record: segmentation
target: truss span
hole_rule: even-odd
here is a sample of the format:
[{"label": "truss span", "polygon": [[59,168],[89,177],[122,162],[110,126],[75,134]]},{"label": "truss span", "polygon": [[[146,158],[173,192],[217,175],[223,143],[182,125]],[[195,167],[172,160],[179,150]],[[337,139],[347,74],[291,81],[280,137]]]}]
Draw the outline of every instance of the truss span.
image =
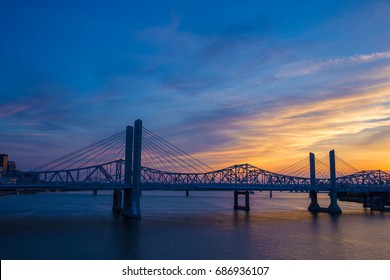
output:
[{"label": "truss span", "polygon": [[[249,164],[241,164],[214,171],[199,173],[178,173],[163,171],[143,166],[141,170],[141,184],[143,189],[168,190],[202,189],[209,190],[230,190],[234,189],[257,190],[276,190],[307,191],[311,190],[324,191],[330,191],[330,178],[316,178],[316,187],[310,186],[310,178],[284,175],[264,170]],[[124,188],[125,161],[123,159],[97,165],[75,169],[29,172],[14,174],[8,179],[4,178],[1,187],[33,186],[68,187],[76,186],[80,189],[92,186],[105,186],[109,188]],[[371,170],[367,171],[361,171],[350,175],[337,178],[337,191],[351,191],[366,192],[373,191],[390,192],[390,174],[379,170]]]},{"label": "truss span", "polygon": [[8,179],[3,183],[4,187],[7,186],[19,185],[24,186],[38,186],[42,187],[47,186],[53,187],[60,186],[77,186],[80,188],[86,187],[90,185],[120,185],[124,184],[124,160],[117,160],[106,163],[86,167],[63,170],[35,171],[27,172],[17,172],[8,174]]},{"label": "truss span", "polygon": [[214,189],[236,189],[240,188],[247,189],[278,189],[282,190],[293,189],[309,189],[310,183],[310,179],[306,178],[282,175],[264,170],[248,164],[241,164],[214,171],[203,173],[178,173],[166,172],[145,167],[142,168],[141,179],[142,177],[142,185],[146,186],[150,188],[156,187],[161,185],[175,189],[195,188]]},{"label": "truss span", "polygon": [[367,188],[375,189],[373,191],[385,191],[390,192],[390,174],[380,170],[367,170],[365,171],[361,171],[350,175],[337,178],[338,188],[347,191],[352,191],[360,188],[363,192]]},{"label": "truss span", "polygon": [[[262,190],[280,190],[303,191],[315,190],[318,191],[329,191],[331,188],[330,178],[317,178],[315,187],[310,185],[310,178],[284,175],[272,172],[261,169],[249,164],[241,164],[210,172],[202,173],[175,173],[162,171],[146,167],[142,168],[141,178],[143,187],[150,189],[158,189],[162,187],[169,189],[231,189]],[[390,174],[379,170],[371,170],[369,171],[362,171],[346,176],[338,177],[336,181],[338,191],[349,191],[368,192],[373,191],[390,192]]]}]

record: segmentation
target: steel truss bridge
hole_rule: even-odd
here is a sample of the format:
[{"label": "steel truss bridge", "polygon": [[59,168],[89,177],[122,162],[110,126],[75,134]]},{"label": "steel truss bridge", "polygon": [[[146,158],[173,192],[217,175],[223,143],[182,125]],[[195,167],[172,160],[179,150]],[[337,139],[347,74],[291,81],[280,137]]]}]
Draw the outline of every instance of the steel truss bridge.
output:
[{"label": "steel truss bridge", "polygon": [[280,172],[272,172],[264,170],[249,164],[240,164],[217,170],[211,168],[142,126],[142,121],[136,120],[135,131],[130,127],[123,131],[48,163],[28,172],[10,172],[3,174],[0,184],[0,189],[21,189],[108,190],[140,189],[145,190],[231,190],[238,191],[261,190],[269,190],[315,192],[390,193],[390,174],[379,170],[358,171],[343,160],[333,154],[321,159],[314,159],[314,154],[284,169]]},{"label": "steel truss bridge", "polygon": [[[179,173],[163,171],[143,166],[141,168],[141,181],[142,189],[153,190],[192,190],[196,189],[211,190],[230,190],[234,189],[257,190],[278,190],[307,191],[311,190],[322,191],[328,191],[330,187],[330,178],[317,178],[315,186],[311,186],[310,178],[280,174],[264,170],[249,164],[241,164],[214,171],[199,173]],[[110,162],[76,169],[9,173],[2,187],[25,188],[40,188],[101,189],[114,189],[126,187],[124,178],[125,160],[120,159]],[[340,192],[351,192],[356,191],[360,192],[381,191],[386,192],[390,191],[390,174],[379,170],[360,171],[346,176],[337,177],[337,185]]]}]

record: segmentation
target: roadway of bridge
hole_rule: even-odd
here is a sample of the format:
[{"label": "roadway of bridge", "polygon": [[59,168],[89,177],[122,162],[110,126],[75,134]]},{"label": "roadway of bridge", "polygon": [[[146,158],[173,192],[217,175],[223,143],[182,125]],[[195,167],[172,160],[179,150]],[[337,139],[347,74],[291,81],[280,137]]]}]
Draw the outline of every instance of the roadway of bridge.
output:
[{"label": "roadway of bridge", "polygon": [[[330,186],[322,186],[312,187],[309,185],[294,185],[290,186],[280,185],[281,186],[275,185],[243,184],[219,184],[201,184],[197,185],[185,184],[141,184],[141,190],[157,190],[180,191],[190,190],[193,191],[232,191],[237,190],[260,191],[280,191],[303,192],[315,191],[320,192],[330,192]],[[84,184],[81,186],[78,184],[61,184],[14,184],[0,185],[0,190],[56,190],[71,191],[78,190],[76,191],[91,190],[123,190],[131,187],[124,184],[108,184],[96,183]],[[352,186],[337,186],[337,192],[356,192],[360,193],[371,192],[390,192],[390,186],[380,186],[376,185],[372,186]]]}]

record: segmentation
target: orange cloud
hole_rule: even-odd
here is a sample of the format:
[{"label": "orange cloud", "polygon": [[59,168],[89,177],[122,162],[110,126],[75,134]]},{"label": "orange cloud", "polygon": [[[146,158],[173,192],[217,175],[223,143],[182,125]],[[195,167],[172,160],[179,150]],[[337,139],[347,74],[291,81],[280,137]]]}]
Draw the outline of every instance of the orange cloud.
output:
[{"label": "orange cloud", "polygon": [[[246,162],[267,170],[277,171],[296,162],[307,156],[309,152],[314,152],[321,156],[326,155],[329,150],[335,149],[338,155],[358,169],[390,169],[390,82],[384,82],[374,86],[370,86],[356,90],[353,94],[343,95],[343,93],[321,100],[280,107],[237,120],[232,124],[231,129],[225,128],[225,133],[235,139],[232,143],[222,146],[215,151],[206,151],[195,155],[216,168],[221,168],[229,165]],[[241,131],[236,131],[238,126]]]}]

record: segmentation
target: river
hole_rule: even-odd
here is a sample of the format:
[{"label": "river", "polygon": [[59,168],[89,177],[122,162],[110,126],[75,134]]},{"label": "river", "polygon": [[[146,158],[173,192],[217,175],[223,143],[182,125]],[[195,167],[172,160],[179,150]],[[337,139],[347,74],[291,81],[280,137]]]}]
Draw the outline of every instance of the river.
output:
[{"label": "river", "polygon": [[[300,260],[319,259],[390,259],[390,213],[373,212],[362,208],[361,204],[346,202],[339,202],[344,214],[334,215],[326,213],[313,214],[307,211],[309,201],[307,193],[274,192],[271,199],[268,192],[256,192],[251,195],[251,210],[247,212],[240,210],[233,210],[233,193],[219,191],[199,192],[191,191],[189,197],[185,197],[185,192],[161,191],[144,191],[141,199],[142,219],[132,220],[112,212],[112,191],[102,191],[95,195],[90,192],[46,193],[10,195],[0,197],[0,259],[181,259],[296,259]],[[318,197],[322,207],[329,204],[327,196],[323,194]]]}]

